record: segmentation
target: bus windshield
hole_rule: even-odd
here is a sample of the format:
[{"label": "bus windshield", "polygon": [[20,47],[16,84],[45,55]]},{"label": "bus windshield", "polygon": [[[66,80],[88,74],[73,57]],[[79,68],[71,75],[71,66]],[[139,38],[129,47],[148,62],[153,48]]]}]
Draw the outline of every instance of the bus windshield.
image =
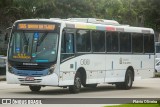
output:
[{"label": "bus windshield", "polygon": [[58,33],[49,32],[47,31],[42,32],[32,31],[16,31],[12,33],[12,35],[9,48],[9,60],[21,62],[38,62],[43,63],[48,62],[52,62],[56,61],[57,55],[57,49],[58,37]]}]

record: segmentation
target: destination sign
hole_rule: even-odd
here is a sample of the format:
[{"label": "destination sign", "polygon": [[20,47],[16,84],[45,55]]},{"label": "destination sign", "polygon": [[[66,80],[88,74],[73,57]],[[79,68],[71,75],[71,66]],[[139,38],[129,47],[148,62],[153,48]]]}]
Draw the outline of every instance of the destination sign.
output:
[{"label": "destination sign", "polygon": [[15,55],[12,57],[15,59],[31,59],[31,57],[25,54],[21,54],[19,53]]},{"label": "destination sign", "polygon": [[53,24],[38,24],[24,23],[19,23],[17,27],[17,29],[22,30],[54,30],[55,29],[55,25]]}]

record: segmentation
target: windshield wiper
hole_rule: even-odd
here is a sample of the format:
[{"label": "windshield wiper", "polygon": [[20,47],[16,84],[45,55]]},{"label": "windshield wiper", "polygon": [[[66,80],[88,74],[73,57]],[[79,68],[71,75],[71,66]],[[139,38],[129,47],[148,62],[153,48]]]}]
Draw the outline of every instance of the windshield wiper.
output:
[{"label": "windshield wiper", "polygon": [[28,41],[25,34],[23,30],[22,34],[23,32],[23,36],[25,44],[28,45],[29,41],[29,37],[28,39]]},{"label": "windshield wiper", "polygon": [[36,47],[36,53],[37,51],[38,46],[40,46],[40,45],[44,40],[46,37],[48,33],[49,32],[45,32],[42,36],[38,41]]},{"label": "windshield wiper", "polygon": [[49,32],[45,32],[39,40],[38,39],[37,46],[41,46],[40,45],[46,37],[48,33]]}]

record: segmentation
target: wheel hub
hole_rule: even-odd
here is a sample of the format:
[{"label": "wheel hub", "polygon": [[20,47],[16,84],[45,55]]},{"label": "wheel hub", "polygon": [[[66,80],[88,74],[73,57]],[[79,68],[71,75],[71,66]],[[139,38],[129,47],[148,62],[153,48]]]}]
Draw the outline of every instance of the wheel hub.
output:
[{"label": "wheel hub", "polygon": [[81,83],[80,78],[76,78],[75,83],[76,88],[80,88],[81,87]]}]

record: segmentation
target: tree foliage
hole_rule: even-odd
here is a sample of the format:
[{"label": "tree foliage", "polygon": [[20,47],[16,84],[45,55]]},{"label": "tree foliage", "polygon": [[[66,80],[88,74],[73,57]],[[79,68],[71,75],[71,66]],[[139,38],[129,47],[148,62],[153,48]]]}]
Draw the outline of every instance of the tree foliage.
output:
[{"label": "tree foliage", "polygon": [[30,18],[60,18],[81,17],[90,17],[108,19],[116,20],[121,23],[124,24],[128,24],[134,26],[140,26],[151,27],[155,29],[156,30],[160,30],[160,1],[158,0],[1,0],[0,3],[0,20],[1,26],[5,26],[5,27],[9,26],[16,20]]}]

